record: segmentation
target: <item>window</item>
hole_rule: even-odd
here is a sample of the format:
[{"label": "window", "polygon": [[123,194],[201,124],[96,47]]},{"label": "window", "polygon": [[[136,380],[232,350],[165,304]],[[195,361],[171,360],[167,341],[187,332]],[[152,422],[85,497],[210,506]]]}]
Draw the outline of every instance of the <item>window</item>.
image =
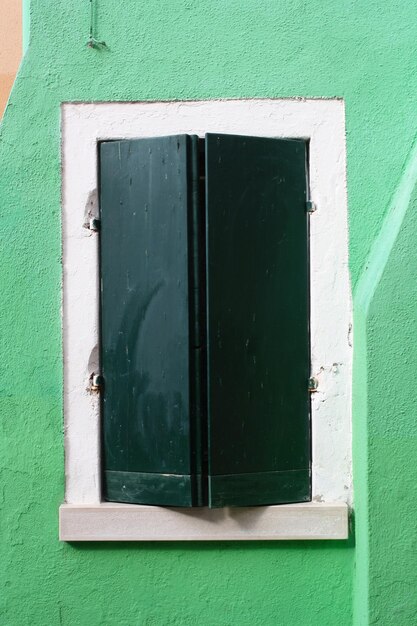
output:
[{"label": "window", "polygon": [[[344,110],[342,101],[259,101],[226,101],[228,102],[68,104],[63,107],[64,328],[66,457],[66,503],[61,508],[60,534],[62,539],[72,540],[139,539],[177,539],[342,538],[347,534],[347,505],[351,500],[350,383],[351,353],[350,339],[351,317],[347,259],[344,129]],[[178,135],[196,135],[202,138],[208,131],[207,172],[208,203],[214,206],[223,195],[226,183],[219,172],[214,176],[216,158],[228,158],[232,169],[237,141],[253,145],[258,141],[277,146],[310,144],[309,174],[312,198],[319,206],[311,221],[311,350],[312,372],[319,381],[318,391],[312,395],[311,502],[237,509],[176,509],[137,505],[104,503],[102,495],[99,398],[88,390],[88,380],[98,365],[99,308],[98,303],[98,235],[81,227],[89,218],[97,216],[98,144],[103,141],[102,150],[118,151],[143,142],[122,142],[126,140]],[[223,258],[230,243],[222,223],[220,218],[208,224],[208,326],[210,335],[210,289],[217,290],[212,306],[229,301],[221,266],[232,281],[233,273]],[[230,488],[226,499],[215,496],[216,477],[233,474],[221,468],[221,472],[208,472],[213,494],[212,505],[262,503],[229,501],[236,490]],[[218,140],[225,135],[250,135],[226,139],[232,144],[222,146],[225,155],[216,154]],[[222,365],[222,353],[217,350],[217,360],[208,361],[214,375]],[[209,456],[215,457],[219,449],[215,437],[206,447]],[[236,195],[239,176],[231,177],[226,186]],[[214,396],[227,406],[228,393],[221,394],[218,387]],[[248,233],[257,226],[248,213]],[[223,312],[217,310],[212,320],[221,318]],[[238,304],[240,292],[238,288],[233,296]],[[241,249],[249,244],[242,235]],[[211,375],[209,386],[219,384]],[[269,235],[265,229],[258,242]],[[244,259],[245,272],[251,271]],[[237,369],[243,353],[237,356]],[[275,138],[293,139],[286,142]],[[220,483],[218,493],[223,493]]]}]

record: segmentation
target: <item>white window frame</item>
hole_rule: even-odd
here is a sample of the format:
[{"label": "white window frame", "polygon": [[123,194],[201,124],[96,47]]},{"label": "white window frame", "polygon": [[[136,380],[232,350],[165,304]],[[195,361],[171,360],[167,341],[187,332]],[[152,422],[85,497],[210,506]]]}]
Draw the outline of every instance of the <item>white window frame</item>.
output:
[{"label": "white window frame", "polygon": [[[340,539],[348,536],[348,508],[352,503],[351,427],[352,310],[348,263],[348,239],[346,177],[345,118],[344,100],[259,99],[210,101],[114,103],[66,103],[62,105],[63,301],[65,474],[66,479],[65,502],[60,508],[60,538],[67,541],[136,540]],[[101,462],[99,397],[88,389],[91,372],[98,372],[99,307],[98,235],[84,227],[89,218],[97,215],[98,141],[180,134],[196,134],[203,137],[206,132],[309,139],[309,194],[318,208],[310,218],[311,307],[311,339],[312,375],[318,379],[318,389],[312,396],[312,503],[225,509],[177,509],[151,506],[105,503],[101,496]]]}]

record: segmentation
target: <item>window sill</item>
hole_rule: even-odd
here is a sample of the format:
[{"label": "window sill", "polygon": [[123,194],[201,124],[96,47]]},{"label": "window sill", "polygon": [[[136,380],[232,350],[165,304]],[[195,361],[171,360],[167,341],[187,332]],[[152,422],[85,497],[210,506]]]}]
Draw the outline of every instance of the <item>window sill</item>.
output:
[{"label": "window sill", "polygon": [[348,538],[348,506],[343,503],[310,503],[227,509],[189,509],[167,508],[152,506],[106,503],[87,505],[62,504],[60,508],[59,529],[61,541],[165,541],[268,540],[339,540]]}]

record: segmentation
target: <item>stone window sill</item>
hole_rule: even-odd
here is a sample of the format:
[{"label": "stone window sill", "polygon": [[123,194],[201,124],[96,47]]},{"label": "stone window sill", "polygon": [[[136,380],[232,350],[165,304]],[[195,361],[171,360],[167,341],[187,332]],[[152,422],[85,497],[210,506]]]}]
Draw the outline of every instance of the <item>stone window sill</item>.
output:
[{"label": "stone window sill", "polygon": [[282,540],[339,540],[348,538],[348,506],[343,503],[310,503],[258,507],[215,509],[191,509],[165,508],[152,506],[106,503],[87,505],[63,504],[60,508],[59,528],[61,541],[155,541]]}]

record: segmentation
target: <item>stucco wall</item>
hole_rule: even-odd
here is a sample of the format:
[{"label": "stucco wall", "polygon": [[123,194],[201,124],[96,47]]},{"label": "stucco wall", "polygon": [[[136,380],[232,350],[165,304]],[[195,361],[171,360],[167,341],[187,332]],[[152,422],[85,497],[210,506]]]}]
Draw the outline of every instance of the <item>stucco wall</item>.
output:
[{"label": "stucco wall", "polygon": [[[416,613],[415,508],[412,491],[417,479],[414,374],[416,359],[415,267],[417,263],[413,171],[409,169],[416,126],[415,97],[417,84],[415,24],[417,9],[403,0],[381,3],[374,0],[308,2],[180,0],[171,3],[97,0],[96,32],[109,48],[95,51],[86,47],[89,28],[89,2],[68,3],[63,0],[31,0],[31,41],[0,130],[0,293],[0,363],[1,469],[0,510],[2,533],[0,577],[2,620],[5,625],[38,624],[139,625],[164,624],[324,626],[373,623],[406,625],[414,623]],[[57,543],[57,508],[63,497],[62,366],[60,303],[61,267],[60,206],[60,103],[64,101],[292,97],[344,97],[346,104],[351,271],[356,290],[354,441],[355,535],[349,542],[161,545],[77,545]]]},{"label": "stucco wall", "polygon": [[0,7],[0,118],[2,115],[21,59],[22,41],[22,0],[2,0]]}]

